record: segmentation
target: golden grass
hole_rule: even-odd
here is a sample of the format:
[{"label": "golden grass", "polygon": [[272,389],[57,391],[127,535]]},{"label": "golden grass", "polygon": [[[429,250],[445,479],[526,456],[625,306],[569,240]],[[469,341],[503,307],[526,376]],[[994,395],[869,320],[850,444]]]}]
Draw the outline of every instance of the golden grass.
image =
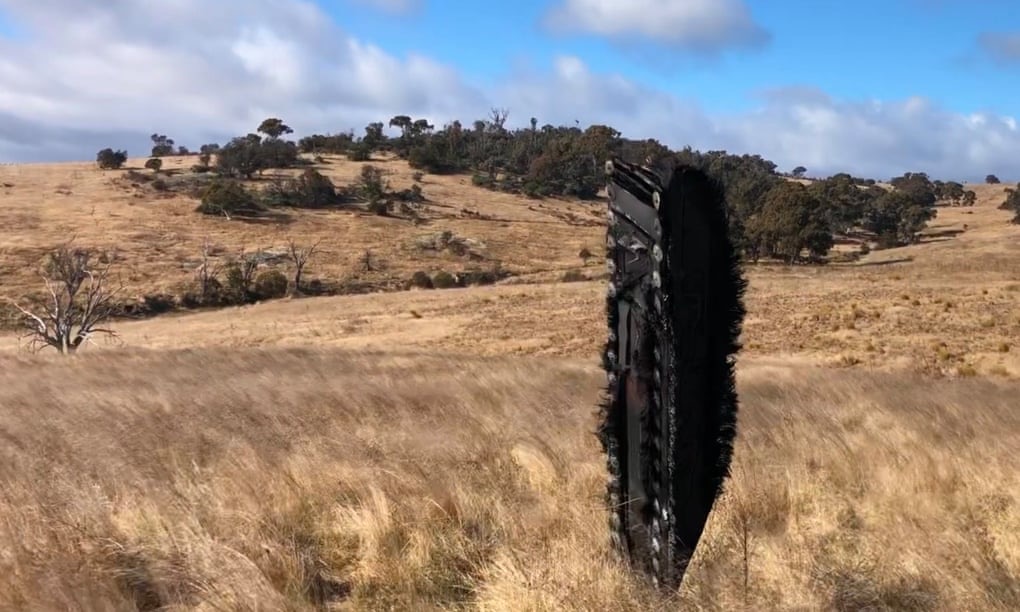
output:
[{"label": "golden grass", "polygon": [[[369,248],[386,263],[376,278],[407,278],[415,269],[460,269],[471,262],[410,247],[417,236],[445,230],[484,242],[487,256],[523,276],[493,287],[288,300],[115,324],[122,342],[92,346],[77,359],[23,355],[9,333],[0,342],[0,609],[377,610],[696,610],[769,609],[1010,610],[1020,608],[1020,413],[1015,409],[1020,392],[1020,231],[1001,210],[1002,186],[976,186],[978,206],[942,210],[921,245],[873,252],[857,263],[820,267],[753,266],[739,371],[742,411],[732,479],[717,507],[682,592],[669,601],[652,592],[609,555],[602,495],[605,470],[591,429],[601,380],[596,361],[604,335],[603,282],[557,283],[585,247],[596,255],[586,274],[601,272],[602,206],[558,201],[536,202],[474,188],[466,177],[425,177],[428,225],[341,212],[296,211],[288,225],[256,224],[199,216],[186,198],[137,198],[107,174],[83,163],[1,167],[0,220],[0,295],[20,295],[40,288],[31,268],[45,251],[75,233],[81,245],[120,247],[119,265],[134,296],[169,290],[188,280],[206,235],[226,252],[324,238],[322,254],[309,263],[309,275],[335,281],[359,275],[356,259]],[[321,169],[340,183],[352,182],[362,165],[333,159]],[[397,189],[410,185],[411,170],[398,161],[382,161]],[[169,169],[191,162],[172,158]]]},{"label": "golden grass", "polygon": [[[425,176],[423,189],[428,197],[425,225],[345,211],[292,211],[290,224],[256,224],[195,214],[195,202],[186,198],[136,197],[118,185],[120,171],[101,171],[86,163],[0,166],[0,179],[8,185],[0,202],[0,295],[17,296],[42,289],[33,269],[46,250],[75,234],[80,245],[119,248],[117,271],[126,282],[128,297],[177,290],[192,278],[204,238],[211,237],[221,258],[243,248],[282,247],[290,236],[306,244],[324,240],[305,276],[328,280],[407,280],[415,270],[459,269],[498,262],[518,275],[501,284],[530,283],[517,289],[481,289],[426,295],[415,293],[274,304],[118,326],[133,346],[265,345],[296,344],[427,348],[489,354],[548,354],[593,357],[602,332],[602,281],[560,284],[565,271],[585,267],[577,254],[584,248],[594,254],[584,275],[600,278],[604,206],[559,200],[535,201],[474,187],[467,176]],[[962,368],[997,376],[1020,377],[1020,352],[1002,352],[1000,347],[1020,334],[1020,227],[1009,224],[1010,213],[996,209],[1004,197],[1003,185],[967,185],[979,195],[975,207],[940,208],[923,244],[871,253],[858,263],[811,267],[762,266],[750,268],[745,350],[751,355],[794,355],[818,362],[923,371],[941,375],[957,375]],[[482,242],[487,262],[416,249],[416,238],[445,230]],[[318,168],[342,185],[354,182],[363,164],[332,157]],[[413,171],[402,162],[385,158],[371,163],[384,167],[395,189],[411,185]],[[368,273],[359,270],[358,259],[370,249],[382,268]],[[167,157],[166,169],[179,171],[195,160]],[[0,352],[17,346],[10,334],[0,335]],[[55,192],[63,184],[73,196]],[[484,218],[462,212],[462,208],[479,212]]]},{"label": "golden grass", "polygon": [[670,601],[654,594],[611,557],[602,502],[604,466],[591,428],[601,375],[593,365],[575,360],[491,358],[295,349],[250,350],[199,349],[176,351],[120,351],[71,360],[0,356],[0,428],[6,441],[0,466],[0,604],[6,609],[316,609],[646,610],[813,609],[1011,610],[1020,604],[1020,456],[1015,449],[1017,384],[984,380],[935,382],[913,377],[788,366],[779,360],[754,360],[740,367],[740,391],[744,409],[732,480],[714,515],[683,591]]},{"label": "golden grass", "polygon": [[[165,197],[155,191],[134,189],[123,176],[127,168],[141,169],[144,160],[131,159],[123,171],[103,171],[88,163],[35,164],[0,166],[0,182],[14,185],[0,192],[0,265],[6,293],[20,294],[39,291],[39,280],[33,269],[45,252],[74,236],[79,245],[118,251],[119,271],[130,295],[170,292],[193,279],[206,238],[212,243],[217,260],[237,253],[239,249],[284,249],[291,238],[306,246],[321,241],[318,253],[310,260],[307,274],[336,281],[354,277],[366,280],[397,279],[406,281],[414,271],[460,270],[471,265],[489,265],[499,260],[507,270],[521,274],[583,266],[578,254],[584,248],[601,253],[603,206],[559,200],[533,201],[472,186],[468,176],[425,176],[420,186],[427,199],[422,226],[405,219],[381,217],[353,210],[294,210],[286,223],[255,222],[202,215],[194,211],[198,201],[184,196]],[[384,157],[364,163],[330,157],[327,164],[316,167],[339,186],[355,184],[362,165],[371,164],[384,169],[393,190],[410,188],[413,172],[405,163]],[[475,262],[447,253],[438,254],[416,248],[416,239],[448,229],[459,237],[479,241],[486,261]],[[194,157],[164,157],[164,171],[181,172],[195,162]],[[363,274],[358,261],[370,249],[382,269]],[[482,212],[481,218],[464,211]]]}]

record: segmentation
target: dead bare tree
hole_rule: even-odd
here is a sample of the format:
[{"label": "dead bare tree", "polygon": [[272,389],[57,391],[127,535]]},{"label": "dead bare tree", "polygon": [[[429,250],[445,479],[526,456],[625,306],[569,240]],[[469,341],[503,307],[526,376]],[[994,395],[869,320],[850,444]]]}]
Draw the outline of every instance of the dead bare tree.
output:
[{"label": "dead bare tree", "polygon": [[224,277],[223,293],[219,297],[232,304],[247,303],[254,298],[253,286],[259,265],[265,260],[265,255],[262,249],[258,249],[253,252],[249,252],[241,246],[236,257],[229,257],[223,267]]},{"label": "dead bare tree", "polygon": [[93,251],[81,248],[72,248],[67,243],[50,253],[41,274],[50,297],[34,311],[17,303],[13,299],[5,298],[24,315],[25,332],[21,338],[30,338],[29,347],[36,351],[50,346],[63,354],[73,354],[97,333],[117,338],[116,332],[102,325],[114,315],[115,307],[113,300],[122,287],[110,289],[108,281],[113,258],[100,257],[100,263],[93,263]]},{"label": "dead bare tree", "polygon": [[321,242],[321,238],[309,247],[305,248],[298,246],[294,240],[290,239],[288,243],[288,255],[294,266],[293,286],[291,289],[291,294],[300,294],[301,278],[305,267],[309,259]]},{"label": "dead bare tree", "polygon": [[504,131],[504,126],[509,114],[509,110],[504,108],[491,108],[490,113],[490,121],[495,130],[500,133]]},{"label": "dead bare tree", "polygon": [[196,271],[202,303],[207,302],[210,295],[219,283],[218,276],[221,270],[221,265],[211,263],[211,257],[212,245],[207,237],[203,242],[201,263]]}]

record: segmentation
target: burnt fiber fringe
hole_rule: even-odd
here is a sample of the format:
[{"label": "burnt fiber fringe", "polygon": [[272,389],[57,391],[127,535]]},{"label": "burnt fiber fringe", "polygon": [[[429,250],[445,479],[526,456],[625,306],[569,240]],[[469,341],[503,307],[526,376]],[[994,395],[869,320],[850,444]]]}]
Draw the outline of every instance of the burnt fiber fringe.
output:
[{"label": "burnt fiber fringe", "polygon": [[[729,238],[725,195],[721,184],[691,166],[677,166],[668,178],[660,174],[653,187],[623,171],[614,172],[610,180],[650,205],[652,187],[662,192],[663,198],[659,218],[664,230],[660,245],[666,258],[662,269],[666,272],[658,290],[645,283],[616,295],[607,292],[606,311],[609,334],[601,357],[608,382],[599,406],[600,421],[597,434],[606,457],[609,476],[605,498],[611,506],[610,529],[616,550],[666,588],[678,587],[711,509],[728,475],[736,431],[738,406],[732,355],[739,351],[739,338],[744,315],[743,298],[747,284],[741,274],[740,259]],[[642,416],[642,428],[653,433],[641,439],[640,470],[651,500],[657,501],[665,511],[651,524],[629,525],[634,520],[625,509],[626,414],[624,402],[619,401],[619,378],[608,355],[611,350],[618,354],[618,302],[632,291],[646,291],[650,304],[657,298],[663,302],[663,316],[658,316],[652,307],[645,314],[641,332],[652,341],[640,348],[639,362],[651,362],[658,374],[651,396],[665,388],[665,405],[657,405],[652,397]],[[682,275],[671,273],[681,262],[683,240],[674,241],[674,233],[699,229],[698,221],[675,216],[682,213],[698,216],[708,238],[708,260],[694,263],[708,270],[706,317],[692,340],[677,336],[692,330],[674,292],[682,286]],[[703,334],[705,362],[690,362],[688,351],[698,349],[697,337]],[[651,359],[652,346],[659,346],[663,362]],[[614,255],[614,246],[607,240],[607,258]],[[655,460],[665,448],[665,462]],[[662,548],[654,546],[656,537]],[[636,537],[629,534],[636,527]]]}]

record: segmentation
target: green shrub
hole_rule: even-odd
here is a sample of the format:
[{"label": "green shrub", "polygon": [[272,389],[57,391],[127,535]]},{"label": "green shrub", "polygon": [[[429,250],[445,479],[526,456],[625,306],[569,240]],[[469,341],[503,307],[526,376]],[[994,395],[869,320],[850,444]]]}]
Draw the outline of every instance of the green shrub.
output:
[{"label": "green shrub", "polygon": [[99,151],[96,158],[97,164],[101,169],[117,169],[121,168],[128,158],[126,151],[121,150],[115,151],[110,148],[106,148]]},{"label": "green shrub", "polygon": [[452,288],[458,286],[456,278],[448,272],[444,271],[438,271],[432,278],[432,284],[435,289],[443,289]]},{"label": "green shrub", "polygon": [[240,182],[230,179],[214,181],[205,189],[201,199],[201,204],[195,209],[200,213],[212,215],[224,215],[259,212],[263,209],[254,194],[248,191]]},{"label": "green shrub", "polygon": [[402,190],[393,194],[394,197],[401,202],[407,204],[418,204],[426,201],[421,188],[418,184],[414,184],[408,189]]},{"label": "green shrub", "polygon": [[339,203],[342,199],[332,181],[324,175],[313,169],[306,169],[299,177],[282,182],[274,183],[267,187],[262,195],[262,199],[265,204],[271,206],[284,206],[308,208],[325,208]]},{"label": "green shrub", "polygon": [[255,294],[261,299],[270,299],[282,297],[286,295],[288,287],[288,279],[281,271],[274,269],[269,269],[258,274],[255,280],[254,287]]},{"label": "green shrub", "polygon": [[369,147],[361,142],[352,146],[346,153],[348,160],[357,162],[368,161],[371,159],[371,151]]},{"label": "green shrub", "polygon": [[143,300],[144,308],[149,312],[156,314],[161,314],[173,310],[175,303],[174,296],[167,294],[154,294],[143,296]]},{"label": "green shrub", "polygon": [[419,288],[428,289],[434,288],[432,280],[425,271],[417,271],[412,276],[410,282],[410,286]]}]

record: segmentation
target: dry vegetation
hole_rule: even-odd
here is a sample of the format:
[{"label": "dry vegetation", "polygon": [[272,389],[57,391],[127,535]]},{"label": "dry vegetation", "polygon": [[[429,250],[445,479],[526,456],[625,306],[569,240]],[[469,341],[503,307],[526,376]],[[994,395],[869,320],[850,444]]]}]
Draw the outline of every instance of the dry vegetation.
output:
[{"label": "dry vegetation", "polygon": [[[855,264],[753,268],[739,379],[743,412],[732,480],[712,519],[683,591],[670,601],[652,593],[611,558],[601,497],[605,473],[593,431],[594,408],[602,380],[595,361],[603,332],[602,282],[519,284],[558,280],[586,247],[596,254],[586,274],[601,273],[602,207],[555,201],[538,202],[475,189],[465,177],[425,177],[428,225],[335,211],[300,211],[284,226],[204,217],[184,198],[136,198],[113,182],[118,173],[67,164],[1,167],[0,294],[21,294],[39,286],[29,266],[73,233],[81,245],[118,248],[129,291],[157,292],[188,279],[207,235],[228,251],[324,239],[308,273],[333,279],[352,274],[364,249],[379,253],[389,275],[464,264],[449,254],[436,255],[410,247],[418,236],[447,229],[485,243],[488,255],[523,276],[493,287],[290,300],[115,324],[121,344],[92,346],[76,359],[22,355],[13,336],[0,336],[0,609],[261,609],[703,610],[762,609],[1014,610],[1020,607],[1020,342],[1020,230],[998,209],[1002,187],[973,185],[979,200],[974,208],[941,208],[923,244],[872,253]],[[339,183],[352,181],[361,164],[333,161],[322,169]],[[401,162],[385,162],[396,187],[412,180]]]},{"label": "dry vegetation", "polygon": [[[426,609],[463,606],[492,610],[656,610],[667,604],[644,589],[609,554],[600,495],[604,476],[593,429],[592,410],[601,377],[593,365],[573,360],[464,357],[294,349],[110,352],[75,361],[6,357],[1,382],[3,449],[1,600],[12,609],[131,609],[175,605],[208,609],[304,609],[331,602],[339,609]],[[930,382],[919,378],[818,369],[754,360],[741,368],[740,390],[746,407],[732,484],[711,524],[685,590],[675,603],[682,609],[778,608],[1008,610],[1020,605],[1020,520],[1015,493],[1020,483],[1015,386],[980,380]]]},{"label": "dry vegetation", "polygon": [[[242,249],[286,251],[290,238],[305,246],[323,241],[309,265],[309,275],[334,280],[365,276],[367,280],[408,279],[415,270],[461,270],[472,265],[484,266],[500,262],[504,269],[517,274],[564,270],[583,266],[578,254],[583,247],[598,253],[602,243],[600,229],[604,216],[601,207],[562,201],[526,201],[514,195],[496,193],[471,186],[470,177],[426,175],[420,184],[426,199],[423,224],[353,210],[294,210],[282,222],[250,222],[195,214],[196,200],[185,195],[154,192],[149,186],[133,187],[120,170],[101,171],[89,162],[0,166],[0,182],[13,185],[0,192],[0,272],[5,292],[33,292],[40,283],[31,266],[48,251],[75,235],[77,244],[103,250],[117,250],[126,287],[139,295],[171,292],[192,279],[201,259],[203,243],[210,240],[214,254],[223,258]],[[449,252],[436,252],[420,248],[419,243],[447,229],[460,239],[477,242],[481,262]],[[340,186],[355,183],[363,164],[331,158],[318,169]],[[385,170],[392,189],[403,190],[414,184],[412,171],[402,162],[381,157],[369,163]],[[195,162],[191,157],[164,158],[163,173],[179,171]],[[380,265],[374,274],[363,275],[360,259],[370,250]],[[130,160],[125,170],[142,168],[143,160]],[[298,170],[274,172],[282,176],[296,175]]]}]

